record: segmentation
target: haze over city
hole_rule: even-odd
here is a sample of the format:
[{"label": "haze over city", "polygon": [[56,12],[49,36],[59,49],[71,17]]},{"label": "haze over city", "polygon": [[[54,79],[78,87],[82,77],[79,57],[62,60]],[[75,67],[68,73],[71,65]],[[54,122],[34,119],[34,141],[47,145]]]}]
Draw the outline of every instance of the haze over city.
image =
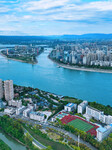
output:
[{"label": "haze over city", "polygon": [[112,9],[112,1],[110,0],[32,0],[2,0],[4,1],[0,1],[0,35],[54,35],[71,34],[75,34],[96,33],[111,33],[112,21],[112,15],[111,17]]}]

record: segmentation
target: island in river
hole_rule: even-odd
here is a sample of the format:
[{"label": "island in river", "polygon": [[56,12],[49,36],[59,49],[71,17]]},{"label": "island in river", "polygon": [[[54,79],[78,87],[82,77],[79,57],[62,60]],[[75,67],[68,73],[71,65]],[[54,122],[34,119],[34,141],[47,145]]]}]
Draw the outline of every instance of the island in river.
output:
[{"label": "island in river", "polygon": [[7,58],[10,59],[18,61],[32,64],[36,64],[38,62],[36,57],[44,51],[44,47],[40,46],[35,46],[29,45],[31,46],[27,45],[16,45],[16,46],[12,48],[6,49],[1,50],[1,55],[2,55]]}]

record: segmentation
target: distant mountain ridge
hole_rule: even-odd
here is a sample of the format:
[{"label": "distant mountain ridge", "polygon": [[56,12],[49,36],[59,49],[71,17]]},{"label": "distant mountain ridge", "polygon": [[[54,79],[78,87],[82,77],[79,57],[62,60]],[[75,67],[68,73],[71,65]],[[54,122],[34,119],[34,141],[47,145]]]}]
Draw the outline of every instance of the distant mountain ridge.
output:
[{"label": "distant mountain ridge", "polygon": [[75,38],[76,39],[112,39],[112,34],[105,34],[95,33],[91,34],[92,33],[88,34],[76,35],[66,35],[58,36],[59,38],[66,39],[71,39]]},{"label": "distant mountain ridge", "polygon": [[45,40],[49,39],[47,40],[52,40],[56,39],[59,40],[57,39],[62,40],[68,40],[83,39],[94,39],[92,40],[96,39],[100,40],[98,39],[112,39],[112,34],[108,34],[96,33],[89,33],[91,34],[76,35],[58,35],[42,36],[10,36],[0,35],[0,43],[12,42],[12,44],[15,40],[15,42],[19,41],[17,42],[26,41],[41,40]]}]

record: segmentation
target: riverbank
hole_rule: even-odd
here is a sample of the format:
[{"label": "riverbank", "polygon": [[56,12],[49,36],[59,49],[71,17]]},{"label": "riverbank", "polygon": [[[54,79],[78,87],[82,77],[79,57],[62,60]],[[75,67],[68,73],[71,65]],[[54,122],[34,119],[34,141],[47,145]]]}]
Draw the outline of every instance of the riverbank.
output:
[{"label": "riverbank", "polygon": [[82,71],[93,72],[106,73],[111,73],[112,75],[112,70],[101,69],[89,68],[76,66],[72,66],[67,64],[60,63],[54,60],[49,57],[48,58],[55,63],[60,67],[67,69],[74,70]]},{"label": "riverbank", "polygon": [[4,141],[0,139],[0,150],[11,150],[11,149]]},{"label": "riverbank", "polygon": [[1,52],[0,51],[0,55],[6,58],[6,59],[16,61],[24,63],[33,64],[37,64],[38,62],[38,61],[33,63],[25,61],[18,59],[14,58],[10,58],[5,55]]},{"label": "riverbank", "polygon": [[8,133],[0,127],[0,132],[2,130],[5,134],[20,144],[26,147],[27,148],[29,147],[22,142],[10,134]]}]

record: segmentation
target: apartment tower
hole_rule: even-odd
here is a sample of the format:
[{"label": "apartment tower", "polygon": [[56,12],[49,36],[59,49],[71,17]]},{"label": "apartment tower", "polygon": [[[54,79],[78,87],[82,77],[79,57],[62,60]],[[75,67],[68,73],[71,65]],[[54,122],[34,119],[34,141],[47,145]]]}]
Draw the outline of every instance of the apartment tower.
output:
[{"label": "apartment tower", "polygon": [[7,80],[5,81],[4,82],[4,88],[5,100],[8,101],[12,100],[14,97],[14,92],[13,85],[13,81],[11,80]]},{"label": "apartment tower", "polygon": [[4,98],[3,97],[3,84],[1,78],[0,80],[0,99]]}]

